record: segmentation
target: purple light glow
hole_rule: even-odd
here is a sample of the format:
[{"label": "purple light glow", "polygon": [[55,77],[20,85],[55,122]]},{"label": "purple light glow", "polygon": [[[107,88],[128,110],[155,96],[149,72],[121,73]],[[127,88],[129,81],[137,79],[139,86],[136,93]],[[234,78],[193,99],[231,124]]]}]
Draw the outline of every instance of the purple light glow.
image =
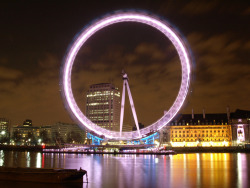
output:
[{"label": "purple light glow", "polygon": [[158,19],[148,15],[144,13],[130,12],[125,12],[123,13],[116,13],[97,21],[88,27],[83,31],[74,42],[70,48],[64,61],[63,76],[63,86],[62,91],[64,95],[65,103],[69,106],[68,110],[77,120],[81,125],[98,134],[99,135],[103,135],[107,138],[111,139],[124,140],[128,140],[140,138],[138,135],[137,131],[123,132],[120,136],[120,132],[112,131],[102,128],[92,122],[82,113],[77,104],[73,96],[71,85],[71,72],[74,61],[77,54],[79,50],[82,46],[90,37],[103,28],[116,23],[125,22],[137,22],[145,24],[150,26],[160,31],[172,42],[176,49],[178,53],[181,62],[182,70],[182,79],[180,89],[176,99],[174,103],[167,113],[162,117],[154,123],[147,127],[140,130],[141,135],[144,136],[151,132],[152,130],[156,131],[168,124],[178,112],[183,104],[188,92],[189,85],[190,81],[190,62],[188,52],[183,43],[181,39],[170,26],[166,23]]}]

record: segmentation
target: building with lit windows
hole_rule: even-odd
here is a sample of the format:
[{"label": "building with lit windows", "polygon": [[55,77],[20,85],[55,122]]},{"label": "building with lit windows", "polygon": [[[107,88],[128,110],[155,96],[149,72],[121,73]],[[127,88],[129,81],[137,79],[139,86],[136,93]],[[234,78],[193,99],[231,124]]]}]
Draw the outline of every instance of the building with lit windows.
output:
[{"label": "building with lit windows", "polygon": [[179,147],[210,146],[243,146],[250,143],[250,111],[242,110],[237,109],[235,112],[229,112],[229,109],[227,109],[227,113],[205,114],[204,109],[202,114],[181,114],[176,116],[174,120],[169,123],[169,125],[164,127],[160,132],[162,143],[168,144],[174,147]]},{"label": "building with lit windows", "polygon": [[229,125],[186,125],[182,126],[171,126],[170,135],[171,145],[175,147],[182,146],[192,147],[195,146],[230,146],[232,141],[231,126]]},{"label": "building with lit windows", "polygon": [[203,110],[203,114],[180,114],[163,129],[162,132],[163,141],[170,143],[171,146],[176,147],[195,147],[199,146],[203,147],[220,146],[232,146],[232,131],[230,121],[230,113],[205,114]]},{"label": "building with lit windows", "polygon": [[16,144],[21,145],[31,145],[35,144],[37,139],[39,136],[39,127],[36,127],[32,125],[32,120],[25,120],[22,125],[13,126],[12,131],[12,139]]},{"label": "building with lit windows", "polygon": [[7,141],[5,140],[8,140],[10,136],[10,130],[11,132],[10,127],[10,121],[8,119],[4,118],[0,118],[0,143],[3,143]]},{"label": "building with lit windows", "polygon": [[119,129],[120,113],[120,93],[118,89],[113,84],[109,83],[101,83],[99,84],[95,84],[90,86],[89,90],[87,91],[86,110],[86,115],[90,120],[103,128],[114,131],[118,131]]},{"label": "building with lit windows", "polygon": [[8,119],[4,118],[0,118],[0,134],[3,130],[5,132],[9,132],[10,130],[10,121]]},{"label": "building with lit windows", "polygon": [[[86,131],[81,129],[77,124],[72,124],[66,123],[58,122],[50,126],[44,126],[40,128],[42,129],[46,128],[48,132],[50,132],[51,133],[47,135],[51,136],[51,138],[52,142],[58,145],[65,143],[68,143],[81,144],[85,142],[86,132]],[[52,130],[49,130],[50,129]]]}]

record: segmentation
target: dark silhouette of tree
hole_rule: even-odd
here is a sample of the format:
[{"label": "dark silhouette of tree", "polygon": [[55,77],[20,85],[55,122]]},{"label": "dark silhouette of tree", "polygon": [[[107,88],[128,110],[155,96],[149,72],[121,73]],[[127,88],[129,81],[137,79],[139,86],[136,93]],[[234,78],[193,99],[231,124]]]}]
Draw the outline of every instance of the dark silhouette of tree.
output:
[{"label": "dark silhouette of tree", "polygon": [[16,144],[20,144],[22,139],[22,137],[20,131],[16,130],[13,132],[12,139]]},{"label": "dark silhouette of tree", "polygon": [[33,132],[31,131],[29,131],[27,137],[26,136],[25,142],[29,145],[37,145],[37,140]]},{"label": "dark silhouette of tree", "polygon": [[48,135],[48,131],[46,130],[42,130],[40,133],[40,138],[42,141],[42,142],[46,144],[51,143],[51,140]]},{"label": "dark silhouette of tree", "polygon": [[7,136],[5,134],[4,136],[0,136],[0,143],[5,143],[9,142],[9,140]]},{"label": "dark silhouette of tree", "polygon": [[67,143],[83,143],[83,139],[80,133],[72,131],[68,133],[67,136]]},{"label": "dark silhouette of tree", "polygon": [[61,144],[65,143],[64,139],[62,137],[59,132],[54,132],[52,136],[52,138],[53,142],[60,146]]}]

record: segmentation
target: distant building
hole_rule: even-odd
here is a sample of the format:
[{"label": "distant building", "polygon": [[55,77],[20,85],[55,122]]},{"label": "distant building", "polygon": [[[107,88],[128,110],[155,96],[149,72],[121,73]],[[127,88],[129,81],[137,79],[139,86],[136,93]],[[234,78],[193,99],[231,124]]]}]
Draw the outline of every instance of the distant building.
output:
[{"label": "distant building", "polygon": [[31,127],[32,125],[32,120],[28,119],[27,119],[23,122],[23,126],[26,127]]},{"label": "distant building", "polygon": [[5,131],[6,132],[10,132],[10,121],[8,119],[4,118],[0,118],[0,132]]},{"label": "distant building", "polygon": [[0,143],[4,143],[8,141],[9,139],[11,130],[10,125],[10,121],[8,119],[4,118],[0,118]]},{"label": "distant building", "polygon": [[99,83],[101,84],[97,84],[91,85],[87,93],[86,111],[86,115],[90,120],[98,125],[103,128],[114,131],[118,131],[119,130],[120,112],[120,93],[118,89],[113,84],[109,83]]},{"label": "distant building", "polygon": [[36,127],[32,125],[32,120],[25,120],[23,124],[23,125],[14,126],[12,129],[12,138],[13,142],[14,142],[19,145],[33,145],[37,144],[37,140],[39,136],[39,127]]},{"label": "distant building", "polygon": [[[81,129],[78,125],[58,122],[58,123],[55,124],[50,126],[51,128],[51,136],[52,142],[57,144],[59,145],[63,143],[67,143],[82,144],[85,142],[86,135],[86,131]],[[44,126],[40,128],[42,129],[46,128]],[[49,126],[46,127],[49,128]]]},{"label": "distant building", "polygon": [[[133,129],[131,125],[129,124],[123,124],[122,129],[123,132],[131,132]],[[136,130],[137,130],[137,129],[136,128]]]}]

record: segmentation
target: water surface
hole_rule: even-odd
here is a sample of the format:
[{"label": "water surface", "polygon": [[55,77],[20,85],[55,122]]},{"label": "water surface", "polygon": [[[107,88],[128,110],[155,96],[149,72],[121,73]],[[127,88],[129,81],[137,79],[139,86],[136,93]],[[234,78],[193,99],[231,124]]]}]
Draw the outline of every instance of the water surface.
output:
[{"label": "water surface", "polygon": [[[77,169],[82,168],[88,171],[88,177],[89,183],[84,183],[79,187],[98,188],[124,188],[171,187],[246,187],[250,187],[250,154],[242,153],[206,153],[169,155],[110,155],[106,154],[102,155],[86,154],[52,154],[36,152],[26,152],[4,151],[0,151],[0,166],[9,166],[45,168],[56,168]],[[28,187],[75,187],[72,185],[48,185],[32,183],[8,182],[1,182],[1,187]]]}]

